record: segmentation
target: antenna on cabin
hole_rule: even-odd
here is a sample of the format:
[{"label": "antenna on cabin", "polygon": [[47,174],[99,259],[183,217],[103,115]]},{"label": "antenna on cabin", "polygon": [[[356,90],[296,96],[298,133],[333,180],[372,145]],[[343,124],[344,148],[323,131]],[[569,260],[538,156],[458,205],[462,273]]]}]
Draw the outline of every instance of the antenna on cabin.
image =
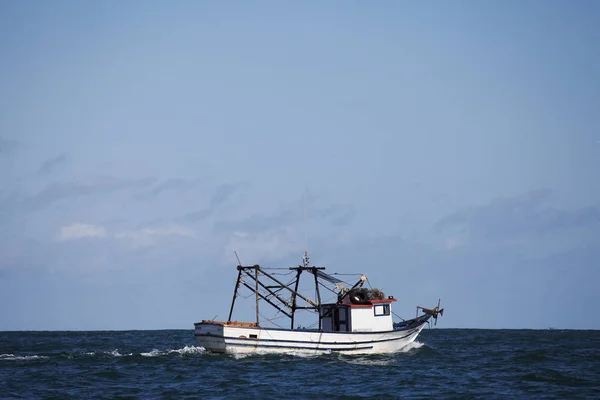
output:
[{"label": "antenna on cabin", "polygon": [[307,215],[307,188],[305,185],[304,196],[304,219],[305,241],[305,252],[303,258],[303,263],[304,267],[308,267],[310,266],[310,262],[308,254],[308,236]]}]

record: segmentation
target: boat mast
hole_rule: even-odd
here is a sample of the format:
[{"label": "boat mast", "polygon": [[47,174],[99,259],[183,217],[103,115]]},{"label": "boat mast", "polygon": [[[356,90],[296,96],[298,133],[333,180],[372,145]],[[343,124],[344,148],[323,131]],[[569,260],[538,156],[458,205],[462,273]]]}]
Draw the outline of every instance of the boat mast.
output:
[{"label": "boat mast", "polygon": [[311,270],[314,276],[315,288],[316,292],[317,300],[316,308],[319,316],[318,319],[319,326],[319,330],[321,330],[321,300],[319,288],[319,284],[317,272],[317,267],[310,267],[310,260],[308,254],[306,250],[303,259],[303,269],[307,270]]},{"label": "boat mast", "polygon": [[242,267],[241,265],[238,265],[238,271],[239,271],[234,290],[230,311],[227,322],[230,323],[231,321],[233,311],[238,289],[241,281]]},{"label": "boat mast", "polygon": [[322,326],[321,327],[322,322],[321,309],[321,298],[319,288],[318,276],[317,275],[316,267],[313,267],[313,271],[315,283],[315,287],[317,296],[317,306],[318,318],[319,330],[321,330]]},{"label": "boat mast", "polygon": [[256,325],[258,328],[259,324],[259,298],[258,277],[259,269],[258,265],[256,266],[255,267],[255,280],[256,308]]},{"label": "boat mast", "polygon": [[300,275],[302,271],[303,270],[299,269],[297,271],[295,286],[293,293],[292,291],[291,304],[292,302],[291,309],[291,329],[294,329],[294,318],[296,307],[297,307],[296,302],[296,297],[298,290]]}]

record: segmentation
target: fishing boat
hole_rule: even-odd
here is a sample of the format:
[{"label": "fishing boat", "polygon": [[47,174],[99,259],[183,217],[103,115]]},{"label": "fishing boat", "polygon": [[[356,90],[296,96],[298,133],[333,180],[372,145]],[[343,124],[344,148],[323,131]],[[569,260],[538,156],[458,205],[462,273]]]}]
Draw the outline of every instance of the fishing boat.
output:
[{"label": "fishing boat", "polygon": [[[425,326],[433,319],[436,325],[438,316],[444,315],[438,299],[438,306],[430,309],[418,306],[415,318],[394,322],[392,306],[397,300],[392,296],[385,296],[381,290],[363,287],[368,280],[364,274],[360,274],[358,281],[351,287],[333,274],[327,274],[324,267],[311,266],[307,252],[302,265],[287,268],[294,274],[290,283],[284,283],[272,273],[258,265],[247,266],[237,265],[238,274],[227,321],[204,320],[195,324],[195,336],[199,345],[211,352],[240,354],[251,353],[293,353],[297,352],[315,354],[337,352],[347,354],[389,353],[398,351],[414,341]],[[249,289],[256,303],[256,322],[241,322],[231,320],[240,288]],[[259,320],[259,305],[261,301],[274,308],[279,313],[290,320],[290,328],[262,326]],[[295,317],[298,310],[310,310],[317,316],[314,328],[294,328]],[[298,291],[302,274],[310,276],[310,280],[314,285],[316,301]],[[321,295],[326,290],[335,294],[336,301],[321,303]]]}]

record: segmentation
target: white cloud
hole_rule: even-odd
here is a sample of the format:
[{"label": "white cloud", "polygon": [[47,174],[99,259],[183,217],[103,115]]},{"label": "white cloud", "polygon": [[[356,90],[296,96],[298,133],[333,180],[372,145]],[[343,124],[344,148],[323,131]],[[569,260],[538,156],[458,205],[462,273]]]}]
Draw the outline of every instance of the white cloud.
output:
[{"label": "white cloud", "polygon": [[172,236],[189,237],[197,237],[194,231],[184,226],[175,224],[172,224],[164,227],[152,228],[144,228],[136,230],[123,232],[115,234],[115,238],[130,241],[133,245],[142,247],[155,245],[160,238]]},{"label": "white cloud", "polygon": [[106,236],[106,230],[104,227],[96,225],[80,223],[74,223],[67,226],[62,227],[59,236],[59,240],[63,241],[80,239],[85,238],[102,238]]}]

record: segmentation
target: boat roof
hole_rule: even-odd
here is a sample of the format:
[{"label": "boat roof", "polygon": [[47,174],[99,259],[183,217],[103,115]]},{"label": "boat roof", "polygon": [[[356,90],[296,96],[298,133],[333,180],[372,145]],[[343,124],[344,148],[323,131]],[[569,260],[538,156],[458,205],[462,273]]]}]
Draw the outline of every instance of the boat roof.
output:
[{"label": "boat roof", "polygon": [[392,297],[385,299],[371,299],[363,303],[326,303],[322,304],[322,307],[341,307],[362,308],[370,308],[378,304],[389,304],[398,300]]}]

